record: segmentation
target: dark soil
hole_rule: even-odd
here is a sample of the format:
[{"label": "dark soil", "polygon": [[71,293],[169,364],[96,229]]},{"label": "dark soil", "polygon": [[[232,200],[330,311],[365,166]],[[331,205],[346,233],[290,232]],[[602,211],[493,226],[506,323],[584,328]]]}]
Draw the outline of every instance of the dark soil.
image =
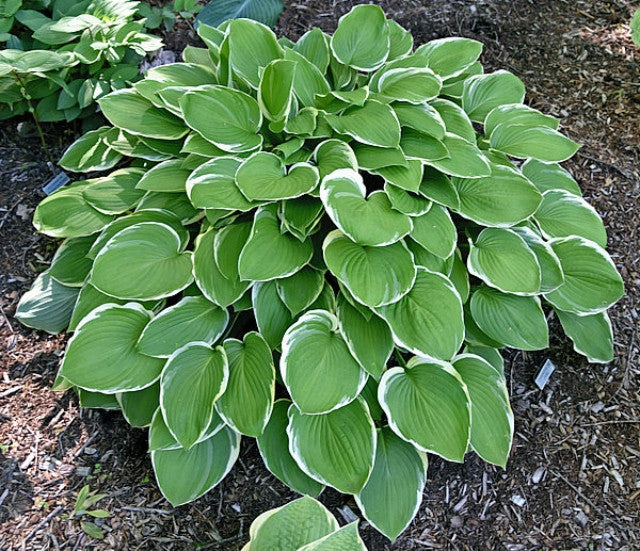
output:
[{"label": "dark soil", "polygon": [[[517,429],[506,472],[488,465],[473,455],[461,466],[432,457],[423,505],[411,526],[393,546],[364,522],[360,529],[370,550],[448,549],[491,550],[584,549],[631,550],[640,549],[640,394],[638,390],[640,279],[638,248],[640,160],[640,51],[633,46],[627,24],[633,11],[626,1],[502,0],[379,1],[387,14],[412,31],[417,44],[440,36],[459,35],[480,39],[486,46],[483,60],[488,70],[507,68],[525,80],[530,104],[561,119],[564,131],[584,146],[568,166],[608,226],[612,256],[626,281],[627,295],[611,312],[616,338],[616,358],[609,366],[591,365],[575,353],[553,320],[551,348],[546,353],[509,353],[507,365]],[[56,242],[35,233],[30,223],[31,212],[42,196],[40,189],[52,175],[36,136],[21,137],[32,130],[27,121],[18,132],[15,119],[0,126],[0,343],[0,549],[239,549],[246,541],[250,523],[260,512],[284,503],[294,495],[264,469],[253,443],[246,442],[237,465],[219,487],[194,503],[174,509],[162,498],[155,484],[146,449],[146,432],[132,429],[117,414],[79,410],[75,396],[49,391],[66,339],[26,329],[12,317],[19,297],[52,257]],[[295,39],[314,25],[330,32],[355,2],[338,0],[289,1],[276,32]],[[101,542],[85,535],[77,518],[68,519],[78,491],[85,484],[107,496],[98,504],[111,514],[100,523],[107,537]],[[62,126],[45,127],[51,155],[56,159],[76,134]],[[355,503],[333,491],[322,497],[343,522],[345,505],[357,512]],[[166,42],[176,50],[197,41],[188,27],[180,24]],[[559,367],[542,392],[532,382],[547,357]]]}]

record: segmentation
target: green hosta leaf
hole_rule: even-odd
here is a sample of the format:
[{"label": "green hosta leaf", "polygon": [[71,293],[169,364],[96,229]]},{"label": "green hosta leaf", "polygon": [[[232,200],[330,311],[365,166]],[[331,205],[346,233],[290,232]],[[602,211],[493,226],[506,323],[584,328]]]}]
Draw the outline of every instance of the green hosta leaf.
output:
[{"label": "green hosta leaf", "polygon": [[191,252],[181,252],[182,247],[179,235],[169,226],[154,222],[143,222],[124,229],[110,239],[96,257],[90,278],[91,284],[104,293],[119,298],[149,300],[172,296],[186,287],[193,281]]},{"label": "green hosta leaf", "polygon": [[197,208],[211,208],[215,209],[249,211],[262,203],[248,200],[236,185],[235,174],[242,161],[231,157],[219,157],[203,164],[190,173],[186,183],[186,191],[192,204]]},{"label": "green hosta leaf", "polygon": [[375,70],[382,65],[389,55],[390,47],[389,31],[384,13],[380,7],[371,5],[358,5],[347,14],[340,18],[338,26],[331,40],[331,50],[339,62],[355,69],[367,72]]},{"label": "green hosta leaf", "polygon": [[463,178],[478,178],[491,175],[491,169],[488,160],[477,147],[464,139],[454,134],[447,133],[442,141],[448,152],[449,157],[435,160],[426,160],[427,164],[446,174]]},{"label": "green hosta leaf", "polygon": [[92,245],[95,240],[95,236],[90,236],[66,240],[62,243],[51,262],[49,269],[47,271],[48,275],[63,285],[73,287],[81,287],[92,266],[92,260],[86,257]]},{"label": "green hosta leaf", "polygon": [[373,171],[388,167],[400,166],[405,167],[409,167],[409,162],[403,151],[400,147],[386,148],[362,144],[354,144],[353,147],[357,162],[356,168],[364,169],[368,171]]},{"label": "green hosta leaf", "polygon": [[624,285],[621,277],[617,271],[613,262],[605,250],[594,243],[579,237],[571,237],[562,239],[554,239],[550,244],[560,261],[565,278],[564,283],[554,291],[545,294],[545,298],[555,307],[561,310],[580,315],[598,313],[607,309],[624,295]]},{"label": "green hosta leaf", "polygon": [[474,321],[485,334],[502,345],[523,350],[539,350],[547,347],[549,334],[546,319],[538,298],[513,295],[504,293],[486,286],[482,286],[471,296],[470,309]]},{"label": "green hosta leaf", "polygon": [[201,218],[202,214],[193,207],[185,193],[147,192],[145,196],[141,199],[136,208],[136,211],[155,209],[167,211],[173,214],[180,220],[181,224],[188,225]]},{"label": "green hosta leaf", "polygon": [[417,450],[413,445],[398,437],[387,427],[378,430],[378,434],[374,467],[369,479],[360,493],[356,496],[356,500],[366,519],[377,529],[393,541],[401,534],[415,516],[420,506],[427,473],[427,457],[425,453]]},{"label": "green hosta leaf", "polygon": [[[227,278],[221,273],[215,260],[214,251],[214,242],[217,233],[214,229],[210,229],[196,239],[193,256],[193,272],[196,284],[206,298],[222,307],[228,307],[239,299],[249,287],[252,282],[244,282],[237,278],[233,280]],[[229,250],[225,254],[230,255]]]},{"label": "green hosta leaf", "polygon": [[390,43],[390,52],[388,57],[388,61],[402,57],[410,53],[413,47],[413,38],[410,32],[393,20],[387,20],[387,25],[389,33]]},{"label": "green hosta leaf", "polygon": [[[113,411],[122,409],[121,408],[115,394],[106,394],[95,392],[90,392],[78,387],[76,389],[80,406],[84,408],[109,410]],[[62,390],[62,389],[55,387],[51,390]],[[71,388],[70,386],[66,388]]]},{"label": "green hosta leaf", "polygon": [[323,180],[320,189],[320,195],[328,215],[339,228],[352,239],[362,245],[380,246],[397,242],[410,232],[412,228],[412,223],[409,217],[393,209],[386,195],[381,191],[374,192],[365,199],[366,189],[359,173],[350,169],[342,169],[334,172]]},{"label": "green hosta leaf", "polygon": [[437,454],[451,461],[462,462],[468,445],[471,431],[471,406],[466,387],[460,376],[450,364],[433,359],[413,357],[408,363],[406,369],[395,367],[386,372],[381,380],[378,392],[378,398],[387,416],[390,428],[403,439],[413,444],[420,450]]},{"label": "green hosta leaf", "polygon": [[21,298],[16,310],[15,317],[24,325],[53,334],[63,331],[69,323],[80,289],[61,285],[46,272],[39,275],[30,288]]},{"label": "green hosta leaf", "polygon": [[135,135],[168,140],[181,138],[189,131],[182,120],[164,110],[160,109],[131,89],[125,89],[113,92],[103,97],[98,101],[105,117],[115,126]]},{"label": "green hosta leaf", "polygon": [[[277,205],[270,205],[258,209],[255,216],[250,236],[239,257],[238,266],[241,280],[264,281],[284,277],[294,274],[310,261],[314,249],[310,241],[301,242],[293,236],[281,233],[276,212]],[[272,252],[277,251],[277,256]]]},{"label": "green hosta leaf", "polygon": [[394,100],[404,101],[415,104],[421,104],[426,101],[437,97],[441,87],[441,82],[440,78],[436,76],[434,72],[426,68],[398,68],[385,71],[378,81],[378,92],[387,98]]},{"label": "green hosta leaf", "polygon": [[316,106],[316,96],[330,93],[331,89],[323,73],[310,61],[303,55],[290,49],[285,49],[284,59],[296,62],[296,68],[293,83],[293,91],[303,106]]},{"label": "green hosta leaf", "polygon": [[289,424],[287,428],[290,452],[302,470],[314,479],[331,486],[344,493],[359,493],[369,478],[374,463],[376,443],[376,430],[364,400],[358,399],[330,413],[319,415],[304,415],[293,404],[289,409]]},{"label": "green hosta leaf", "polygon": [[564,277],[559,259],[549,244],[545,241],[536,233],[530,229],[525,227],[513,227],[512,230],[525,240],[528,247],[533,251],[540,266],[541,272],[541,292],[545,293],[556,289],[563,283]]},{"label": "green hosta leaf", "polygon": [[307,309],[319,296],[322,291],[324,283],[324,273],[307,266],[287,278],[275,280],[278,294],[293,316]]},{"label": "green hosta leaf", "polygon": [[446,130],[446,126],[441,116],[437,110],[429,104],[425,103],[417,105],[400,102],[395,102],[392,106],[395,113],[402,127],[407,127],[412,128],[419,132],[432,136],[439,140],[443,140]]},{"label": "green hosta leaf", "polygon": [[523,295],[536,294],[540,292],[541,282],[541,270],[535,255],[527,245],[523,238],[513,231],[508,229],[494,228],[485,228],[474,242],[470,242],[470,249],[467,265],[470,273],[480,278],[489,285],[505,292]]},{"label": "green hosta leaf", "polygon": [[307,414],[318,414],[333,411],[353,401],[359,394],[366,381],[367,375],[353,356],[338,329],[338,320],[333,314],[322,310],[314,310],[305,314],[286,331],[282,343],[282,353],[280,368],[283,380],[294,403],[301,412]]},{"label": "green hosta leaf", "polygon": [[480,57],[483,47],[482,43],[470,39],[458,37],[449,37],[444,39],[433,40],[420,47],[416,52],[424,56],[428,66],[435,72],[443,77],[450,78],[460,74]]},{"label": "green hosta leaf", "polygon": [[339,526],[334,516],[319,502],[309,497],[303,497],[276,509],[265,512],[252,523],[250,531],[251,539],[249,544],[252,551],[268,551],[272,550],[285,551],[297,551],[308,548],[305,546],[337,531]]},{"label": "green hosta leaf", "polygon": [[400,142],[400,125],[391,107],[376,100],[369,100],[362,106],[353,106],[339,115],[327,115],[326,119],[329,124],[336,132],[349,135],[359,142],[365,144],[382,147],[397,147]]},{"label": "green hosta leaf", "polygon": [[610,320],[606,312],[589,315],[579,315],[555,309],[557,315],[567,336],[572,340],[575,350],[586,357],[591,363],[608,363],[614,359],[613,340],[613,334]]},{"label": "green hosta leaf", "polygon": [[141,333],[151,317],[150,313],[135,303],[130,303],[123,306],[108,304],[98,307],[85,317],[78,326],[74,335],[69,341],[60,372],[71,384],[93,391],[108,393],[139,390],[153,384],[159,377],[165,361],[138,353],[136,345]]},{"label": "green hosta leaf", "polygon": [[323,179],[329,174],[339,169],[348,168],[355,170],[358,168],[358,162],[354,153],[350,146],[344,141],[337,139],[330,139],[324,141],[317,146],[314,152],[313,156],[319,172],[320,178]]},{"label": "green hosta leaf", "polygon": [[[175,439],[169,430],[164,420],[161,409],[158,405],[158,408],[154,414],[149,429],[149,451],[162,450],[170,450],[181,449],[182,447]],[[208,439],[225,427],[227,427],[221,417],[214,411],[210,425],[197,443],[198,444]]]},{"label": "green hosta leaf", "polygon": [[286,331],[293,321],[291,313],[280,297],[277,291],[277,283],[274,281],[269,281],[262,283],[256,283],[252,289],[252,299],[254,314],[259,331],[272,349],[280,349],[282,339]]},{"label": "green hosta leaf", "polygon": [[581,198],[563,190],[551,190],[545,192],[540,205],[533,218],[547,238],[560,237],[578,236],[594,242],[602,247],[606,247],[607,237],[604,225],[600,217],[593,207]]},{"label": "green hosta leaf", "polygon": [[161,192],[184,192],[187,179],[191,173],[191,171],[182,167],[182,160],[176,159],[160,163],[144,174],[136,186],[138,189]]},{"label": "green hosta leaf", "polygon": [[144,354],[156,357],[167,358],[180,348],[194,341],[199,341],[213,344],[223,333],[229,320],[228,312],[220,308],[202,296],[190,296],[183,298],[180,302],[164,310],[147,325],[142,334],[138,343],[138,350]]},{"label": "green hosta leaf", "polygon": [[500,124],[492,131],[490,142],[492,148],[517,158],[534,158],[542,161],[553,162],[561,162],[571,157],[576,153],[580,146],[557,131],[546,127],[531,127],[524,125]]},{"label": "green hosta leaf", "polygon": [[240,436],[231,429],[225,427],[210,438],[195,445],[190,449],[160,450],[150,452],[157,483],[165,498],[174,506],[185,504],[203,495],[219,483],[228,473],[238,457],[240,444]]},{"label": "green hosta leaf", "polygon": [[229,377],[226,389],[216,403],[216,409],[228,425],[241,434],[257,437],[262,434],[271,414],[273,408],[275,385],[275,369],[271,351],[265,340],[257,332],[250,332],[244,335],[243,341],[235,339],[226,339],[223,345],[229,363]]},{"label": "green hosta leaf", "polygon": [[61,189],[42,200],[34,212],[33,223],[34,227],[40,232],[51,237],[62,238],[83,237],[98,232],[113,220],[114,216],[101,213],[88,204],[83,195],[84,190],[91,184],[86,182],[81,182]]},{"label": "green hosta leaf", "polygon": [[229,61],[232,70],[253,88],[258,88],[260,81],[259,70],[274,60],[282,57],[283,51],[278,43],[274,34],[267,26],[249,19],[237,19],[229,21],[226,32],[228,41]]},{"label": "green hosta leaf", "polygon": [[458,104],[448,100],[437,98],[431,102],[432,107],[436,110],[444,122],[446,127],[446,131],[459,137],[475,145],[477,139],[477,135],[472,122],[462,108]]},{"label": "green hosta leaf", "polygon": [[429,271],[419,265],[415,283],[410,291],[395,303],[378,308],[377,312],[390,325],[396,344],[416,354],[443,359],[451,359],[459,349],[464,337],[464,327],[461,297],[448,278],[440,274]]},{"label": "green hosta leaf", "polygon": [[132,427],[143,428],[151,424],[153,417],[159,406],[159,398],[160,386],[157,382],[152,385],[141,390],[130,392],[125,392],[117,396],[124,416],[126,420]]},{"label": "green hosta leaf", "polygon": [[59,162],[60,166],[67,170],[75,172],[89,172],[101,170],[108,170],[114,167],[121,159],[122,155],[116,151],[110,148],[104,139],[105,134],[110,130],[108,127],[103,127],[89,132],[79,138],[67,148]]},{"label": "green hosta leaf", "polygon": [[319,179],[318,168],[306,163],[298,163],[293,165],[286,171],[285,165],[278,156],[272,153],[262,151],[254,154],[242,163],[236,173],[236,184],[244,196],[251,201],[260,200],[279,200],[293,198],[309,193],[317,186]]},{"label": "green hosta leaf", "polygon": [[413,219],[413,230],[409,236],[430,252],[443,259],[450,257],[453,253],[455,249],[457,241],[457,231],[448,211],[446,208],[439,205],[432,205],[429,211]]},{"label": "green hosta leaf", "polygon": [[402,166],[392,166],[379,168],[373,172],[383,177],[385,181],[399,188],[416,193],[419,191],[422,180],[423,172],[423,164],[418,160],[412,160],[408,162],[406,167]]},{"label": "green hosta leaf", "polygon": [[454,359],[453,366],[465,383],[471,403],[471,416],[472,420],[470,442],[474,450],[486,461],[505,468],[511,447],[514,429],[514,421],[505,380],[501,372],[497,370],[483,358],[470,354],[463,354]]},{"label": "green hosta leaf", "polygon": [[[217,27],[224,22],[230,19],[247,18],[255,20],[270,26],[274,26],[284,8],[282,0],[219,0],[216,2],[206,4],[196,18],[197,23],[203,24],[206,26]],[[202,27],[199,27],[199,32],[201,32]]]},{"label": "green hosta leaf", "polygon": [[441,258],[430,252],[424,248],[414,240],[407,240],[406,244],[413,255],[416,266],[422,266],[433,272],[438,272],[448,276],[452,266],[453,260],[453,256],[446,259]]},{"label": "green hosta leaf", "polygon": [[318,28],[313,28],[302,36],[293,47],[295,51],[301,54],[318,68],[321,73],[325,74],[329,65],[330,58],[329,41],[327,36]]},{"label": "green hosta leaf", "polygon": [[332,533],[304,546],[299,549],[299,551],[335,551],[339,550],[350,551],[366,551],[366,547],[359,535],[358,530],[358,522],[354,521]]},{"label": "green hosta leaf", "polygon": [[556,118],[546,115],[537,110],[522,104],[508,104],[499,106],[492,110],[487,116],[484,121],[484,128],[486,136],[490,136],[495,128],[499,125],[509,126],[512,125],[522,125],[530,127],[547,127],[553,130],[558,130],[559,122]]},{"label": "green hosta leaf", "polygon": [[458,212],[463,216],[483,225],[502,227],[513,225],[529,218],[537,209],[542,199],[540,194],[532,184],[524,177],[516,169],[491,163],[491,175],[484,178],[472,179],[453,178],[452,182],[459,198],[459,205]]},{"label": "green hosta leaf", "polygon": [[321,200],[308,196],[303,196],[298,198],[284,201],[280,205],[279,215],[284,229],[296,236],[299,240],[304,241],[309,235],[315,231],[324,214],[324,210]]},{"label": "green hosta leaf", "polygon": [[280,121],[288,116],[291,104],[293,81],[296,64],[292,61],[286,60],[275,60],[268,64],[264,69],[260,81],[258,96],[258,102],[265,117],[272,121]]},{"label": "green hosta leaf", "polygon": [[226,354],[223,348],[219,346],[213,349],[206,343],[192,342],[173,353],[166,363],[160,378],[160,405],[164,419],[172,435],[186,450],[190,449],[203,435],[211,423],[215,402],[225,390],[229,376],[229,370]]},{"label": "green hosta leaf", "polygon": [[183,95],[179,102],[186,123],[206,139],[224,151],[235,153],[252,151],[261,147],[263,139],[259,132],[262,122],[262,115],[257,102],[250,96],[240,91],[222,86],[204,86],[192,90]]},{"label": "green hosta leaf", "polygon": [[464,262],[459,248],[456,248],[454,255],[452,255],[451,260],[447,259],[447,262],[451,262],[451,267],[448,276],[461,297],[463,304],[467,302],[470,290],[470,284],[468,271]]},{"label": "green hosta leaf", "polygon": [[83,197],[93,208],[105,214],[121,214],[135,206],[145,193],[135,188],[144,173],[143,169],[131,167],[112,172],[109,176],[93,180],[83,191]]},{"label": "green hosta leaf", "polygon": [[431,136],[409,128],[403,128],[402,131],[400,145],[402,151],[407,158],[424,162],[437,161],[449,157],[449,152],[443,142]]},{"label": "green hosta leaf", "polygon": [[351,353],[357,360],[363,369],[373,377],[377,379],[382,375],[393,349],[393,341],[390,329],[385,322],[376,316],[372,316],[368,319],[341,294],[338,296],[337,315],[339,323],[339,329]]},{"label": "green hosta leaf", "polygon": [[549,190],[563,190],[580,197],[581,191],[578,185],[569,172],[564,169],[557,164],[544,163],[535,159],[528,159],[521,167],[522,172],[538,189],[542,193]]},{"label": "green hosta leaf", "polygon": [[421,195],[416,193],[412,193],[389,184],[385,182],[384,190],[391,204],[393,209],[412,217],[419,217],[429,211],[432,206],[432,202]]},{"label": "green hosta leaf", "polygon": [[402,241],[380,247],[364,246],[354,242],[336,229],[326,236],[323,246],[324,259],[329,269],[349,290],[356,300],[370,307],[380,306],[394,302],[409,292],[416,278],[416,271],[411,254]]},{"label": "green hosta leaf", "polygon": [[288,436],[286,430],[288,423],[287,412],[291,404],[290,400],[280,399],[275,401],[270,419],[261,435],[257,437],[258,447],[262,458],[269,471],[285,484],[299,493],[316,497],[322,492],[324,486],[310,477],[301,470],[291,455],[288,448]]},{"label": "green hosta leaf", "polygon": [[424,172],[423,179],[419,190],[420,194],[430,199],[435,202],[454,210],[460,209],[460,199],[456,189],[448,176],[431,167],[425,167]]},{"label": "green hosta leaf", "polygon": [[238,259],[241,252],[249,237],[251,226],[251,222],[238,222],[224,227],[216,233],[214,240],[214,258],[217,266],[221,274],[230,281],[237,281],[239,278],[238,265]]},{"label": "green hosta leaf", "polygon": [[525,86],[519,78],[507,71],[501,70],[489,74],[473,76],[465,81],[462,101],[464,109],[472,120],[482,123],[490,112],[495,108],[501,105],[507,104],[522,103],[525,95]]}]

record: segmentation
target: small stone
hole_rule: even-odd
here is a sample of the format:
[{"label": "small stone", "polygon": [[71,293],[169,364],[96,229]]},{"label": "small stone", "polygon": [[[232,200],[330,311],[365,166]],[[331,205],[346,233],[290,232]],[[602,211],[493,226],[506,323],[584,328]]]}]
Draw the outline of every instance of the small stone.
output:
[{"label": "small stone", "polygon": [[525,498],[519,495],[516,494],[511,497],[512,504],[513,503],[518,507],[523,507],[526,503],[526,502]]},{"label": "small stone", "polygon": [[91,473],[91,468],[89,467],[77,467],[75,471],[76,475],[82,477],[86,477],[90,475]]},{"label": "small stone", "polygon": [[532,476],[532,481],[534,484],[538,484],[541,480],[545,472],[545,470],[543,467],[539,467],[534,473]]},{"label": "small stone", "polygon": [[591,407],[591,411],[594,413],[598,413],[604,409],[604,403],[600,401],[599,401]]},{"label": "small stone", "polygon": [[231,507],[235,512],[240,513],[242,512],[240,505],[236,503],[232,503],[234,504],[231,504]]},{"label": "small stone", "polygon": [[85,454],[91,456],[96,455],[97,453],[97,449],[92,447],[86,447],[84,451]]},{"label": "small stone", "polygon": [[451,528],[457,529],[462,527],[464,525],[464,521],[462,517],[461,517],[457,515],[451,518],[450,523]]},{"label": "small stone", "polygon": [[581,510],[577,513],[576,517],[576,521],[582,526],[585,527],[589,523],[589,519],[585,513],[583,513],[585,512]]}]

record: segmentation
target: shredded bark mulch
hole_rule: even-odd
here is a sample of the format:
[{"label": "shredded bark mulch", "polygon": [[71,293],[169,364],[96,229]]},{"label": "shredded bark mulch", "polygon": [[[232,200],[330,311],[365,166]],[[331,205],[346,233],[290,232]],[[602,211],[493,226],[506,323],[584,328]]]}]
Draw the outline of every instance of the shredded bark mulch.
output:
[{"label": "shredded bark mulch", "polygon": [[[584,146],[568,165],[609,230],[609,249],[627,285],[627,295],[611,312],[616,342],[616,359],[609,365],[590,365],[575,353],[553,318],[551,349],[538,353],[508,353],[507,368],[517,431],[506,472],[491,466],[471,455],[462,466],[431,457],[423,505],[413,523],[393,545],[363,522],[360,529],[370,550],[452,549],[473,550],[601,549],[630,551],[640,548],[640,419],[638,310],[640,306],[640,273],[638,249],[640,160],[640,52],[631,42],[628,24],[633,10],[626,1],[502,0],[388,0],[377,3],[413,33],[417,44],[440,36],[463,35],[483,41],[486,70],[507,68],[527,83],[529,104],[561,119],[564,132]],[[0,550],[99,549],[240,549],[247,539],[249,524],[258,514],[295,496],[264,469],[254,443],[246,441],[237,465],[219,487],[194,503],[174,509],[159,495],[146,451],[146,432],[130,428],[118,414],[79,410],[75,396],[49,391],[65,345],[65,336],[51,336],[24,328],[12,317],[19,297],[50,260],[56,247],[55,241],[36,234],[29,221],[52,172],[30,122],[12,120],[0,125],[0,400]],[[339,18],[357,2],[338,0],[289,1],[276,31],[295,39],[314,25],[333,32]],[[95,520],[105,533],[104,541],[86,535],[78,518],[69,518],[79,489],[85,484],[107,496],[96,505],[109,512],[108,518]],[[47,125],[47,142],[54,160],[73,141],[78,129]],[[321,499],[343,520],[358,509],[349,498],[328,490]],[[178,25],[165,41],[174,52],[198,40],[188,25]],[[558,367],[543,391],[532,380],[547,358]]]}]

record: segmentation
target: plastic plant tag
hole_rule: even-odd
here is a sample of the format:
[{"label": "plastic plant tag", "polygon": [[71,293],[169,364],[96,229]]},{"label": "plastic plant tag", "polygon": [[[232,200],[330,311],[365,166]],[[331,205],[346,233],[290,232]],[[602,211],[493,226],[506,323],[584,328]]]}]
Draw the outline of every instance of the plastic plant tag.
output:
[{"label": "plastic plant tag", "polygon": [[536,377],[535,382],[537,386],[541,389],[545,387],[551,375],[555,371],[556,367],[551,360],[547,359]]},{"label": "plastic plant tag", "polygon": [[69,176],[63,171],[62,171],[49,180],[42,190],[46,195],[49,195],[62,187],[67,184],[70,180]]}]

